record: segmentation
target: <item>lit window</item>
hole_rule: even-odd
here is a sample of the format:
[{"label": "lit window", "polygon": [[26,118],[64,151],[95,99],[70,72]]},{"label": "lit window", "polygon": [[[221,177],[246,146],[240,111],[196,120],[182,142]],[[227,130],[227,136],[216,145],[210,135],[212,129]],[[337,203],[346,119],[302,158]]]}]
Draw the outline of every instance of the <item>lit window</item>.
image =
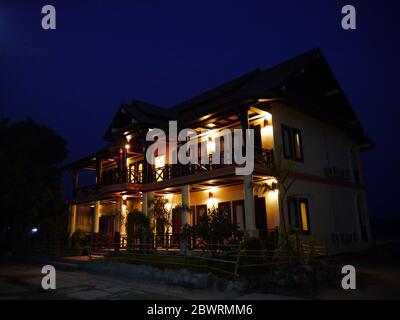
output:
[{"label": "lit window", "polygon": [[303,200],[299,200],[301,217],[302,231],[302,232],[307,233],[309,232],[308,217],[308,205],[306,200],[304,198]]},{"label": "lit window", "polygon": [[304,198],[299,198],[289,197],[288,200],[288,214],[290,230],[293,232],[300,231],[305,234],[309,234],[310,232],[309,208],[308,204],[308,200]]},{"label": "lit window", "polygon": [[301,161],[303,160],[302,149],[301,134],[300,130],[296,129],[293,129],[293,136],[294,154],[295,160]]},{"label": "lit window", "polygon": [[301,131],[298,129],[292,128],[282,124],[282,130],[283,150],[283,154],[286,159],[293,159],[297,161],[303,161],[302,139],[301,135]]}]

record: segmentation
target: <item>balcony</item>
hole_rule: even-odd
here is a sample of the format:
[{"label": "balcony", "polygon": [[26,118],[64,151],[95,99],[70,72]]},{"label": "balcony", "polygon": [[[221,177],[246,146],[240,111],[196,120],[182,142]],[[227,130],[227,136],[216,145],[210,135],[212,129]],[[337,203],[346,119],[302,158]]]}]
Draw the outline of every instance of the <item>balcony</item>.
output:
[{"label": "balcony", "polygon": [[[212,157],[210,154],[208,164],[190,164],[186,165],[178,164],[168,164],[162,167],[156,168],[152,168],[150,178],[150,183],[170,180],[175,178],[207,172],[223,168],[234,165],[235,167],[236,163],[230,164],[224,164],[224,153],[221,151],[219,164],[212,163]],[[265,164],[268,166],[272,164],[274,158],[272,149],[261,149],[255,152],[255,162],[258,164]]]},{"label": "balcony", "polygon": [[116,168],[115,169],[111,169],[103,172],[101,180],[99,184],[103,186],[107,185],[127,183],[138,184],[142,184],[143,182],[143,172],[141,171],[136,171],[136,172],[130,169],[123,170]]},{"label": "balcony", "polygon": [[[167,181],[171,179],[208,172],[231,166],[236,166],[236,164],[225,164],[225,155],[221,151],[219,164],[213,163],[211,154],[209,158],[208,164],[190,164],[186,165],[178,164],[167,164],[162,167],[150,169],[147,181],[142,170],[136,170],[128,169],[122,170],[118,168],[110,169],[103,172],[101,179],[97,184],[98,187],[120,184],[124,184],[128,183],[133,184],[140,184]],[[256,164],[268,165],[272,164],[274,158],[272,149],[260,149],[255,151],[255,160]]]}]

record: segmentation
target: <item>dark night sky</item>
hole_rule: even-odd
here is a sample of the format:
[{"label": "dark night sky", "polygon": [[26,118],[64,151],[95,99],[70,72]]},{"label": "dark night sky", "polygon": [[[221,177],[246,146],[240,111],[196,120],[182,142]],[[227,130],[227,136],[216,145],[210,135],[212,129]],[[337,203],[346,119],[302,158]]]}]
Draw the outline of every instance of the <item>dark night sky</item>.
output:
[{"label": "dark night sky", "polygon": [[[216,85],[258,67],[265,68],[315,47],[320,47],[353,106],[367,133],[377,143],[377,148],[362,155],[371,214],[398,213],[393,200],[397,194],[397,165],[400,161],[399,148],[396,143],[399,137],[395,120],[399,119],[397,96],[400,52],[397,33],[399,11],[397,1],[360,0],[250,1],[171,1],[153,0],[121,1],[2,1],[0,3],[0,116],[18,120],[30,117],[57,130],[69,142],[69,162],[96,150],[104,144],[102,137],[120,102],[128,102],[134,98],[168,107]],[[357,31],[345,31],[340,28],[341,6],[351,4],[357,8]],[[55,5],[57,12],[57,31],[46,31],[41,28],[41,7],[46,4]]]}]

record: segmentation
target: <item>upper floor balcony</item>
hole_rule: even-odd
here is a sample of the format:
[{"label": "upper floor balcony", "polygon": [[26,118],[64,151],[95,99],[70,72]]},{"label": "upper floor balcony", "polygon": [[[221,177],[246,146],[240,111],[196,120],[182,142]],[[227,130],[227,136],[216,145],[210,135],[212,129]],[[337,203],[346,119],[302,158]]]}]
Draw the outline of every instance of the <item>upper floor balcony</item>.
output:
[{"label": "upper floor balcony", "polygon": [[[167,130],[167,144],[166,149],[158,154],[160,150],[154,151],[155,165],[148,164],[144,156],[151,142],[147,141],[146,134],[152,130],[147,127],[143,127],[138,132],[123,131],[112,144],[100,151],[76,162],[68,166],[73,175],[73,185],[74,195],[91,193],[118,192],[133,190],[140,191],[146,189],[146,184],[157,184],[150,187],[155,187],[160,182],[168,186],[168,181],[181,178],[178,182],[184,177],[189,177],[193,180],[200,181],[234,174],[236,168],[245,166],[235,159],[236,153],[232,149],[240,149],[247,162],[253,162],[258,169],[264,165],[270,165],[273,161],[273,141],[272,116],[269,112],[252,107],[244,108],[215,115],[211,114],[207,117],[198,118],[197,122],[191,123],[185,123],[198,135],[194,137],[198,143],[199,149],[198,161],[191,160],[190,164],[172,163],[168,157],[168,151],[170,147],[169,134]],[[254,159],[248,159],[247,140],[243,133],[244,141],[239,141],[234,133],[238,129],[254,129]],[[89,171],[95,176],[91,187],[79,187],[77,182],[80,170]],[[205,151],[208,156],[208,161],[204,161],[203,145],[207,145]],[[185,141],[179,140],[178,148],[184,145]],[[225,149],[226,138],[232,139]],[[179,124],[178,131],[183,129],[183,124]]]}]

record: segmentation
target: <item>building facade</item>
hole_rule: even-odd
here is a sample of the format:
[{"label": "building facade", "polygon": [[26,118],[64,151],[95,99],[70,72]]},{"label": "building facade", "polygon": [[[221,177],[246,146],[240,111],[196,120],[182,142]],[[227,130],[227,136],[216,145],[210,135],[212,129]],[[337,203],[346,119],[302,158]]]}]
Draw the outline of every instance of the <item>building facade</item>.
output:
[{"label": "building facade", "polygon": [[[73,196],[70,202],[69,231],[70,236],[78,229],[92,235],[95,240],[100,235],[124,246],[127,233],[127,215],[131,212],[141,212],[151,218],[153,198],[163,197],[171,208],[179,204],[183,209],[182,216],[173,218],[163,236],[170,235],[168,239],[158,240],[159,244],[179,245],[179,235],[184,224],[195,225],[200,217],[213,207],[223,207],[234,224],[248,236],[264,238],[276,232],[285,222],[289,230],[296,230],[302,234],[304,239],[317,242],[333,253],[364,249],[371,244],[371,236],[360,162],[360,151],[373,147],[373,143],[364,133],[361,125],[320,51],[316,49],[265,70],[255,70],[171,108],[163,108],[139,101],[120,105],[104,137],[108,144],[105,148],[66,166],[73,179]],[[195,129],[198,139],[206,148],[209,161],[184,164],[173,162],[168,141],[174,133],[169,131],[169,121],[177,121],[178,131],[185,128]],[[236,129],[254,129],[254,168],[251,174],[237,175],[235,169],[239,166],[232,154],[225,152],[226,139],[217,139],[219,132],[226,129],[232,132]],[[279,189],[264,192],[256,185],[277,182],[269,173],[269,168],[278,161],[282,163],[291,162],[295,164],[290,174],[293,184],[285,196]],[[152,142],[145,139],[148,132],[158,127],[166,132],[166,150],[153,150],[154,163],[150,164],[145,156]],[[84,170],[92,173],[93,183],[89,186],[80,186],[79,177]],[[222,163],[217,163],[213,158],[218,153]],[[283,209],[284,219],[280,216],[280,205]],[[157,239],[157,231],[155,227],[153,239]]]}]

